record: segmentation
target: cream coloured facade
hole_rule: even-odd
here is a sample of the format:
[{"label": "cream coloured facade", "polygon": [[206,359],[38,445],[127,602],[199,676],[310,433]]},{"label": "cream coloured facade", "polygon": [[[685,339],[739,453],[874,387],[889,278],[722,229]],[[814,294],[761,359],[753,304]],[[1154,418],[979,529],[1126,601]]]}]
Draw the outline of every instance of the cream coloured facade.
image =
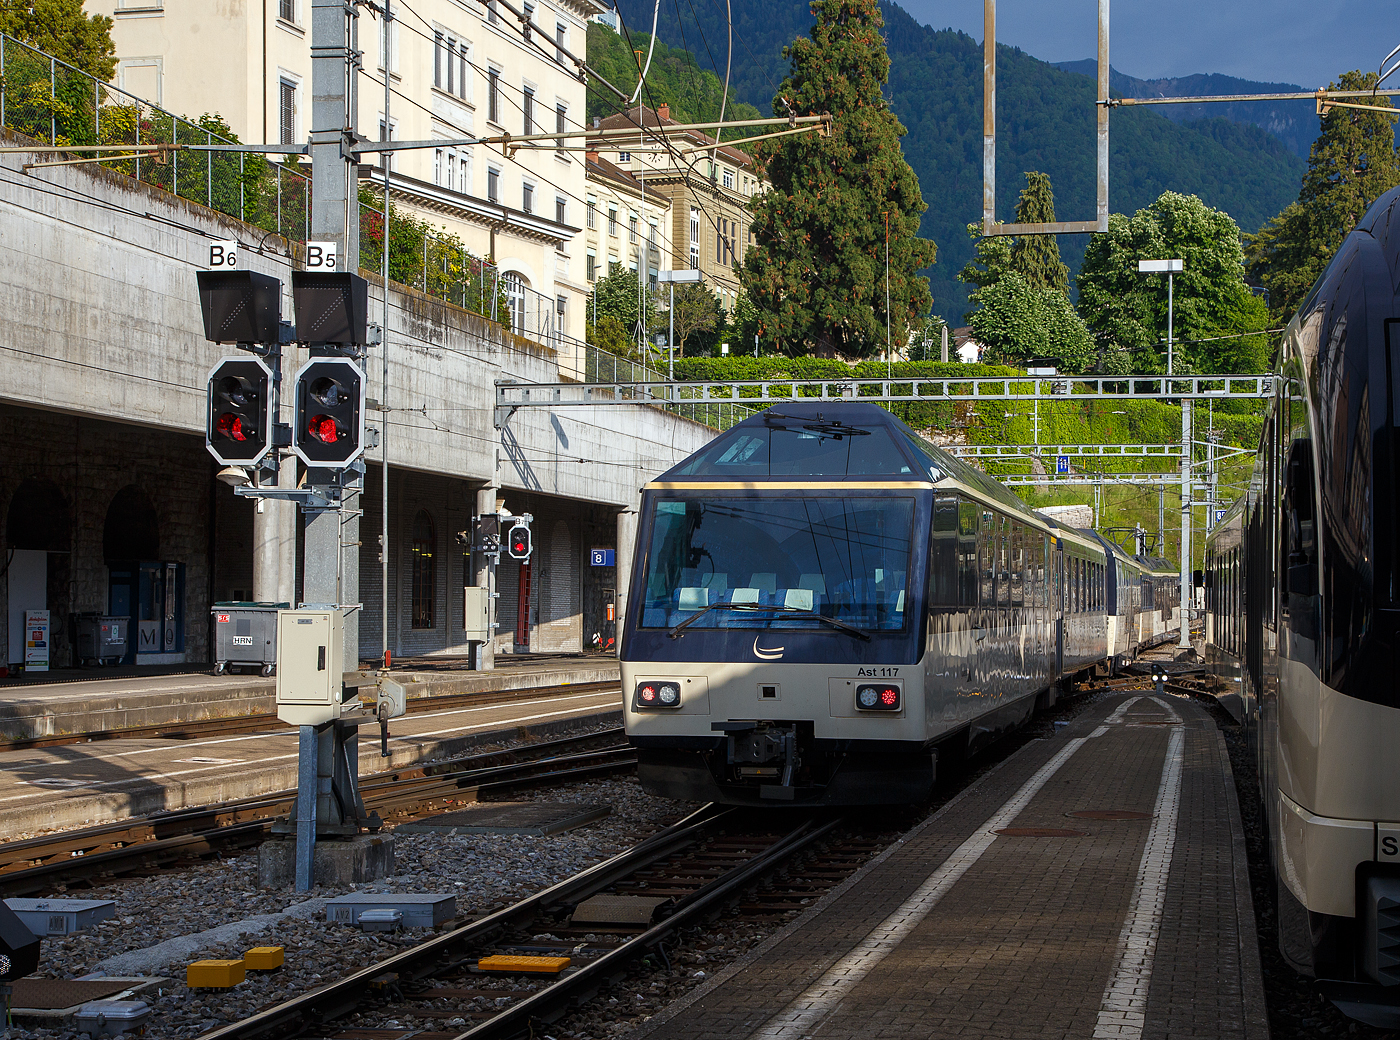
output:
[{"label": "cream coloured facade", "polygon": [[[388,47],[392,90],[388,135],[392,140],[443,140],[498,134],[544,133],[584,128],[585,87],[566,51],[582,58],[588,18],[604,8],[598,0],[518,0],[512,4],[530,17],[526,28],[503,3],[415,0],[411,8],[394,4]],[[87,11],[111,16],[118,63],[115,84],[180,115],[218,113],[243,142],[304,145],[307,140],[311,77],[310,34],[311,0],[87,0]],[[537,310],[526,329],[552,328],[581,343],[589,288],[585,275],[585,153],[557,150],[547,141],[545,147],[521,148],[508,155],[496,146],[449,146],[394,153],[392,169],[395,202],[460,238],[475,255],[493,258],[512,296],[511,306]],[[385,137],[382,24],[360,7],[359,40],[365,57],[358,98],[358,131],[370,138]],[[382,172],[376,168],[368,179],[382,185]]]},{"label": "cream coloured facade", "polygon": [[633,272],[644,270],[650,286],[656,288],[658,272],[671,254],[671,199],[659,190],[643,185],[637,176],[590,151],[587,155],[587,189],[585,215],[585,277],[590,287],[599,279],[608,276],[614,264]]},{"label": "cream coloured facade", "polygon": [[619,132],[616,136],[589,138],[591,151],[637,178],[644,178],[649,192],[654,189],[670,199],[669,267],[698,269],[719,298],[721,305],[732,313],[741,288],[733,267],[743,259],[751,240],[748,198],[767,189],[768,185],[757,176],[753,159],[740,150],[722,144],[713,150],[686,151],[694,146],[713,144],[715,139],[696,130],[673,136],[669,147],[658,146],[653,136],[632,136],[621,132],[640,125],[648,127],[677,125],[665,103],[655,111],[645,106],[602,119],[595,129]]}]

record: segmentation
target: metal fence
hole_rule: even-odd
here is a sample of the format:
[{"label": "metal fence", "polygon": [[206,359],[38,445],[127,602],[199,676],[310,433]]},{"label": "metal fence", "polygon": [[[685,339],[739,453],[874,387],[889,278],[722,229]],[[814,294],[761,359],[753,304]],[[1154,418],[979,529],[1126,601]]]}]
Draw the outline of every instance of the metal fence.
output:
[{"label": "metal fence", "polygon": [[[94,77],[12,37],[0,33],[0,126],[48,145],[236,144],[215,127],[187,120]],[[171,152],[157,158],[148,156],[108,161],[102,165],[290,239],[304,242],[309,221],[310,179],[293,164],[271,161],[259,153]]]}]

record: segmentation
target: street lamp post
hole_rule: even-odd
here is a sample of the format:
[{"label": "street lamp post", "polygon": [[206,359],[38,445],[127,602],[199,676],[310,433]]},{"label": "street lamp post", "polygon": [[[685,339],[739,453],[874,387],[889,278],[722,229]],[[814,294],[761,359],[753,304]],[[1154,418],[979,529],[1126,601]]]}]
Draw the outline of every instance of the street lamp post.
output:
[{"label": "street lamp post", "polygon": [[668,338],[668,381],[674,381],[674,299],[676,283],[700,283],[702,273],[696,269],[679,269],[677,270],[662,270],[658,272],[658,282],[670,283],[668,319],[669,323]]}]

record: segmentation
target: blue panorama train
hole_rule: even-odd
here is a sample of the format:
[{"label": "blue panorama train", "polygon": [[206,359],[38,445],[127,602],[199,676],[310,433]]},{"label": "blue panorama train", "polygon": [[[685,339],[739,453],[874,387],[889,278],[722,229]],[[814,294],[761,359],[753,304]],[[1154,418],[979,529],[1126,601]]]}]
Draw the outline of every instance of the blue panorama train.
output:
[{"label": "blue panorama train", "polygon": [[1139,560],[1089,532],[1066,528],[1035,513],[997,481],[924,441],[887,410],[870,403],[795,401],[774,406],[736,426],[643,489],[636,555],[620,649],[627,734],[638,750],[640,780],[650,790],[672,797],[742,804],[847,804],[916,802],[930,795],[936,763],[973,752],[1054,700],[1073,677],[1123,660],[1178,630],[1178,581],[1162,561]]},{"label": "blue panorama train", "polygon": [[1317,977],[1324,992],[1347,1013],[1381,1028],[1400,1028],[1400,670],[1400,306],[1400,188],[1378,199],[1344,243],[1291,322],[1283,336],[1272,394],[1248,490],[1211,534],[1206,545],[1208,663],[1229,700],[1238,700],[1254,746],[1275,877],[1281,950],[1294,968]]}]

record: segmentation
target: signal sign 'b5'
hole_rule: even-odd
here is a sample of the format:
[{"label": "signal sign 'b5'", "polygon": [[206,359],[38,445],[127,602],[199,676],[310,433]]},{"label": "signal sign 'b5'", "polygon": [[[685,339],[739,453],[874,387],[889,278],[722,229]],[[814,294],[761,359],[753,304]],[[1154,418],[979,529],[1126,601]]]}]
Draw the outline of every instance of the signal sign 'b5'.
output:
[{"label": "signal sign 'b5'", "polygon": [[293,450],[309,466],[328,468],[344,468],[364,453],[364,440],[366,378],[356,362],[346,358],[321,358],[310,361],[298,371],[295,386],[295,425],[293,435]]}]

